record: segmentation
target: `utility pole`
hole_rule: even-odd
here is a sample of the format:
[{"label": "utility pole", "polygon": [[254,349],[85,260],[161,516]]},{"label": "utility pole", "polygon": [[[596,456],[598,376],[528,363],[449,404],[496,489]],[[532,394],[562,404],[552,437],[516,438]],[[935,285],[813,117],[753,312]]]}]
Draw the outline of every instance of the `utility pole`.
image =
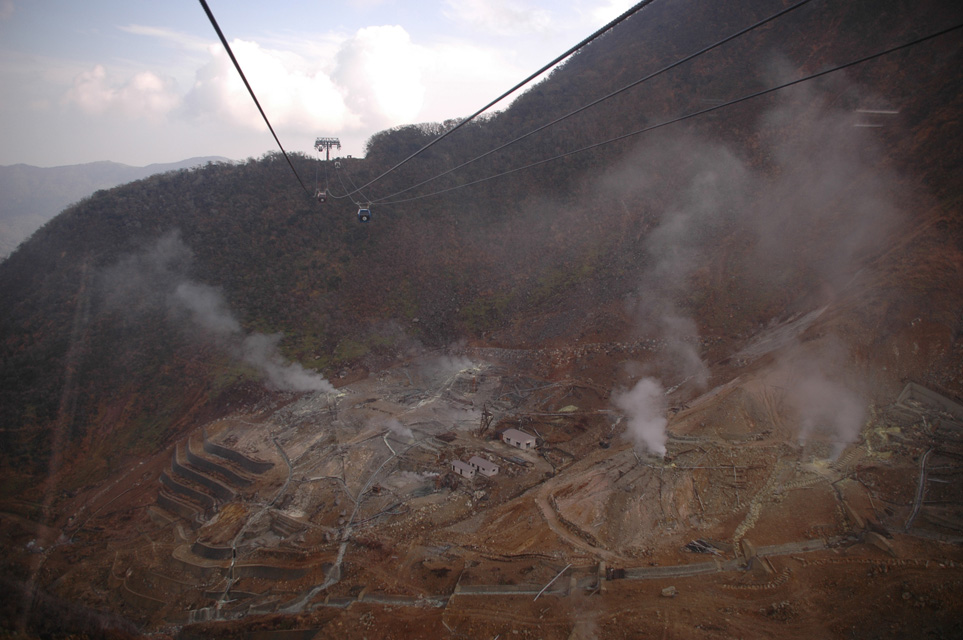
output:
[{"label": "utility pole", "polygon": [[494,416],[487,408],[485,405],[481,417],[480,427],[478,433],[479,437],[485,434],[492,422]]},{"label": "utility pole", "polygon": [[316,139],[315,148],[320,152],[323,148],[326,153],[326,161],[330,161],[330,149],[333,148],[341,149],[341,144],[339,138],[326,138],[320,137]]}]

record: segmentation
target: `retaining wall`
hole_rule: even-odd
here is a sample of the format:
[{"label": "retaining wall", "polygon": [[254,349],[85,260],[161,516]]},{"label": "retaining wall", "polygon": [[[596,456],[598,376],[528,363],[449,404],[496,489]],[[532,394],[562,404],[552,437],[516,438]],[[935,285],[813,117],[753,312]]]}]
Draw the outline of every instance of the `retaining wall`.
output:
[{"label": "retaining wall", "polygon": [[191,552],[195,555],[208,559],[215,560],[223,560],[233,558],[233,549],[230,547],[219,547],[208,545],[200,541],[195,541],[191,548]]},{"label": "retaining wall", "polygon": [[203,445],[203,450],[208,453],[235,463],[245,470],[255,474],[262,474],[274,467],[274,463],[261,461],[252,459],[242,454],[207,440],[206,432],[202,429]]},{"label": "retaining wall", "polygon": [[914,401],[934,409],[945,412],[950,415],[958,422],[963,422],[963,406],[947,397],[920,385],[910,382],[904,388],[898,397],[897,403],[905,406],[909,406],[910,401]]},{"label": "retaining wall", "polygon": [[302,577],[308,573],[310,567],[283,567],[268,565],[235,565],[234,570],[234,574],[235,578],[251,577],[256,578],[279,581],[286,580],[294,580]]},{"label": "retaining wall", "polygon": [[187,521],[194,530],[199,527],[201,516],[201,511],[195,506],[178,500],[162,491],[158,493],[156,502],[158,506]]},{"label": "retaining wall", "polygon": [[223,478],[229,483],[241,488],[249,486],[254,482],[250,479],[242,476],[236,473],[232,470],[215,462],[202,457],[194,453],[191,449],[189,439],[185,448],[186,461],[198,469],[216,474]]},{"label": "retaining wall", "polygon": [[293,518],[277,512],[271,512],[271,530],[283,537],[287,537],[303,530],[308,527],[304,523]]},{"label": "retaining wall", "polygon": [[162,484],[176,494],[183,496],[200,505],[205,513],[210,512],[214,507],[215,503],[212,497],[208,495],[178,482],[168,475],[166,470],[160,474],[160,480]]},{"label": "retaining wall", "polygon": [[[319,636],[321,629],[310,629],[274,630],[262,630],[246,632],[240,634],[236,636],[237,640],[311,640]],[[176,637],[180,640],[207,640],[209,636],[202,634],[196,634],[190,631],[183,631]]]},{"label": "retaining wall", "polygon": [[178,453],[180,449],[180,445],[176,445],[172,458],[172,470],[174,474],[178,475],[198,484],[210,490],[213,495],[219,500],[223,502],[229,502],[236,496],[234,491],[213,479],[179,463],[178,460]]},{"label": "retaining wall", "polygon": [[696,563],[685,565],[679,565],[660,567],[649,567],[629,568],[625,569],[625,579],[651,579],[692,576],[719,572],[724,569],[724,565],[714,562]]},{"label": "retaining wall", "polygon": [[316,555],[316,551],[305,549],[279,548],[258,548],[253,550],[253,557],[247,558],[249,564],[292,564],[305,565],[309,564],[312,555]]},{"label": "retaining wall", "polygon": [[171,555],[171,562],[175,567],[184,571],[190,575],[201,580],[208,580],[214,576],[223,577],[227,566],[221,566],[196,563],[182,557],[183,553],[179,553],[177,548]]},{"label": "retaining wall", "polygon": [[578,526],[577,524],[571,521],[562,514],[558,506],[556,499],[554,495],[550,495],[550,504],[559,522],[564,526],[572,533],[580,537],[591,546],[596,548],[605,549],[605,547],[594,535]]},{"label": "retaining wall", "polygon": [[[537,595],[542,590],[542,586],[527,584],[520,585],[459,585],[456,592],[459,595]],[[542,592],[542,596],[549,595],[567,595],[568,591],[567,586],[562,585],[558,586],[554,585]]]}]

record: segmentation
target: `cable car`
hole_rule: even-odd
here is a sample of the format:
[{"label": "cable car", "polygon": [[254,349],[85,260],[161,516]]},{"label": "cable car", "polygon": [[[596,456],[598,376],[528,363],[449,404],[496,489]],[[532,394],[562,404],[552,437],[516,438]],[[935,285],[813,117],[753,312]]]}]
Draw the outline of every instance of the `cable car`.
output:
[{"label": "cable car", "polygon": [[369,222],[371,219],[371,212],[369,208],[365,207],[366,208],[360,208],[358,212],[358,218],[360,222],[365,223]]},{"label": "cable car", "polygon": [[316,192],[316,196],[317,200],[319,203],[323,203],[326,201],[327,195],[327,191],[326,189],[324,190],[319,190]]},{"label": "cable car", "polygon": [[334,165],[336,169],[341,169],[342,167],[341,163],[339,160],[335,160],[335,161]]}]

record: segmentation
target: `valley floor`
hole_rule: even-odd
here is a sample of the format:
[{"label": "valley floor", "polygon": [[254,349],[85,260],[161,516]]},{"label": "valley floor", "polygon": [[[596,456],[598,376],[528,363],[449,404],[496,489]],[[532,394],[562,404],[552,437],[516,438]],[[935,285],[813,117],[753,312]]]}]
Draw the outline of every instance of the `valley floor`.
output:
[{"label": "valley floor", "polygon": [[[582,345],[579,353],[474,349],[416,359],[344,385],[334,394],[267,395],[195,430],[175,447],[57,505],[65,515],[56,527],[38,527],[28,505],[9,499],[2,514],[6,572],[34,578],[34,585],[57,597],[122,616],[149,632],[189,638],[420,638],[424,637],[507,638],[954,637],[963,608],[963,499],[957,477],[963,468],[963,407],[916,384],[871,411],[859,436],[847,443],[815,433],[801,442],[789,424],[781,391],[752,361],[781,346],[776,332],[744,349],[741,361],[712,371],[719,384],[707,392],[680,387],[672,396],[665,457],[649,456],[625,439],[626,417],[612,408],[608,390],[589,379],[589,371],[660,349],[652,344]],[[453,470],[477,456],[499,467],[496,475],[464,477]],[[519,450],[496,437],[510,427],[535,437],[537,446]]]}]

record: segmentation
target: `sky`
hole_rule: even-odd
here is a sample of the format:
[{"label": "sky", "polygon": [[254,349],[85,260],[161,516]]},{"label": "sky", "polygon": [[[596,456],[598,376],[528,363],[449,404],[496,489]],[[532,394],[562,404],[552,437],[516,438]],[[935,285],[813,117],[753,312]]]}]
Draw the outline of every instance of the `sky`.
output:
[{"label": "sky", "polygon": [[[344,0],[337,2],[294,0],[207,0],[210,7],[286,150],[314,155],[313,142],[319,136],[340,138],[342,155],[362,156],[369,136],[394,126],[468,116],[636,3],[632,0]],[[220,156],[240,160],[278,149],[197,0],[150,1],[146,0],[0,0],[0,165],[25,164],[47,167],[106,160],[139,166],[200,156]],[[505,109],[511,98],[493,108]]]}]

